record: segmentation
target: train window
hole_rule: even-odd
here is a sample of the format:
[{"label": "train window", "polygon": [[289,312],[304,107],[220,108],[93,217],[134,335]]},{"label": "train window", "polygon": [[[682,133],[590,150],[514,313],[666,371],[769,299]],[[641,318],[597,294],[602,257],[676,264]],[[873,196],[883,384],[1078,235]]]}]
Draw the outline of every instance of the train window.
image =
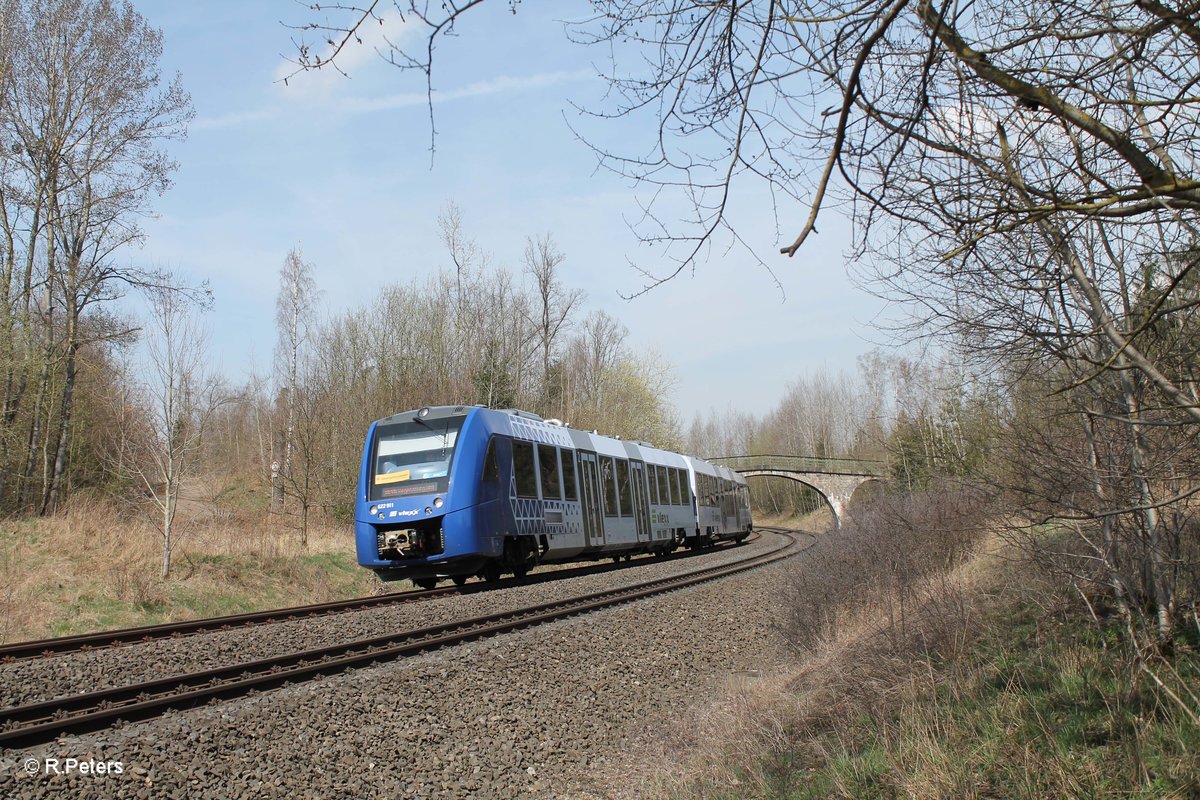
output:
[{"label": "train window", "polygon": [[630,480],[630,471],[628,461],[619,459],[616,463],[617,477],[617,483],[619,487],[620,507],[620,515],[628,517],[633,515],[632,491]]},{"label": "train window", "polygon": [[617,485],[615,473],[614,459],[610,456],[600,459],[604,502],[604,514],[608,517],[614,517],[618,516],[617,493]]},{"label": "train window", "polygon": [[578,500],[577,486],[576,481],[576,471],[574,455],[573,451],[562,451],[562,474],[565,499],[569,501],[574,501]]},{"label": "train window", "polygon": [[660,487],[658,479],[658,467],[654,465],[648,465],[647,477],[649,489],[649,502],[656,505],[661,504],[660,495]]},{"label": "train window", "polygon": [[517,497],[537,498],[537,483],[533,443],[515,440],[512,442],[513,468],[515,478]]},{"label": "train window", "polygon": [[451,463],[458,435],[465,417],[449,417],[444,419],[428,421],[411,421],[378,425],[375,432],[371,462],[372,468],[370,498],[374,500],[416,494],[443,492],[448,488]]},{"label": "train window", "polygon": [[562,500],[561,484],[559,478],[558,449],[551,445],[539,444],[537,447],[541,481],[542,495],[543,499],[556,500]]},{"label": "train window", "polygon": [[483,481],[499,481],[499,472],[496,454],[496,440],[494,436],[489,439],[487,450],[484,457],[482,476]]},{"label": "train window", "polygon": [[671,501],[672,505],[681,505],[683,502],[683,495],[680,489],[679,476],[679,470],[674,468],[669,468],[668,470]]}]

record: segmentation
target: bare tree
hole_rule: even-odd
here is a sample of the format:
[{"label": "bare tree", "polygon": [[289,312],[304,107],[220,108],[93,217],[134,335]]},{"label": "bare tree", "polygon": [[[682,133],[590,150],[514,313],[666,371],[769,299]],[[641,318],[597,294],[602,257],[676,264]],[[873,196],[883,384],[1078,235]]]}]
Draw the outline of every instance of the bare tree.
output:
[{"label": "bare tree", "polygon": [[312,263],[305,261],[299,248],[293,248],[288,254],[280,271],[280,287],[276,303],[277,340],[276,351],[276,383],[282,407],[282,442],[273,445],[274,457],[281,465],[272,471],[272,507],[276,513],[283,511],[284,484],[291,479],[296,435],[296,397],[299,390],[298,381],[303,348],[309,337],[316,292]]},{"label": "bare tree", "polygon": [[571,424],[628,438],[648,440],[663,447],[678,447],[681,440],[679,424],[669,399],[674,383],[673,371],[656,352],[632,353],[625,343],[629,330],[606,312],[597,310],[590,313],[567,343],[563,360],[563,413]]},{"label": "bare tree", "polygon": [[558,270],[565,257],[558,249],[549,233],[535,239],[527,236],[523,257],[525,273],[532,279],[537,302],[533,324],[537,330],[541,346],[543,401],[547,409],[558,408],[558,415],[562,414],[561,386],[556,386],[552,370],[552,360],[556,343],[564,329],[569,327],[571,318],[586,295],[581,289],[569,289],[564,286]]},{"label": "bare tree", "polygon": [[195,309],[194,298],[172,286],[150,291],[151,322],[145,332],[145,356],[137,389],[142,413],[130,421],[130,428],[115,433],[112,467],[135,479],[144,490],[162,543],[161,576],[169,577],[172,553],[179,540],[177,516],[187,481],[194,476],[202,443],[215,411],[227,400],[220,380],[207,372],[207,332]]},{"label": "bare tree", "polygon": [[593,311],[585,319],[579,332],[570,342],[570,358],[573,374],[572,385],[577,399],[576,406],[583,405],[599,412],[605,402],[606,377],[616,368],[624,351],[624,342],[628,335],[628,329],[605,311]]},{"label": "bare tree", "polygon": [[463,301],[463,291],[464,281],[470,281],[473,271],[486,269],[487,259],[475,241],[469,238],[465,230],[463,215],[460,207],[450,200],[436,220],[439,234],[454,267],[455,285],[455,295],[454,300],[456,307],[460,307]]}]

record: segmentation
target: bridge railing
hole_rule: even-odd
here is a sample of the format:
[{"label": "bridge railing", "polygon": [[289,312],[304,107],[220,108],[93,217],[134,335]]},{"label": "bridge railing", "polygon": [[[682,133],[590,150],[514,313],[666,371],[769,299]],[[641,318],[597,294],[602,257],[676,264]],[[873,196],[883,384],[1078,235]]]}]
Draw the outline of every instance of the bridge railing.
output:
[{"label": "bridge railing", "polygon": [[882,476],[886,469],[886,462],[860,459],[830,458],[776,454],[719,457],[706,459],[713,463],[720,464],[739,472],[758,470],[775,470],[832,474]]}]

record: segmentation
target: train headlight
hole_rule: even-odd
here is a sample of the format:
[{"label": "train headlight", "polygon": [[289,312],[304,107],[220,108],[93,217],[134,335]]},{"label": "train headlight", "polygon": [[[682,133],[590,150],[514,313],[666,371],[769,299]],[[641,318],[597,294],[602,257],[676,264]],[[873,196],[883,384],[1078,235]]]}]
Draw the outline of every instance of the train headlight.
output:
[{"label": "train headlight", "polygon": [[432,509],[430,507],[426,507],[424,510],[425,514],[428,515],[432,513]]},{"label": "train headlight", "polygon": [[441,508],[444,504],[444,500],[439,496],[434,498],[433,503],[433,508]]},{"label": "train headlight", "polygon": [[378,507],[376,506],[372,506],[369,510],[369,514],[370,516],[374,516],[376,515],[378,511]]}]

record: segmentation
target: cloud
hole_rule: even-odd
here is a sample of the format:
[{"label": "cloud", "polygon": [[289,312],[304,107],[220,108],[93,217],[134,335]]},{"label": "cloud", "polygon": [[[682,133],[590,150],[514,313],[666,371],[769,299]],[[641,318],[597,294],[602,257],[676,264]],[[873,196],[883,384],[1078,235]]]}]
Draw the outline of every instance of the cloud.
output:
[{"label": "cloud", "polygon": [[[499,76],[455,89],[443,90],[433,89],[432,98],[434,104],[488,95],[545,88],[556,85],[594,77],[594,72],[586,70],[540,73],[521,77]],[[374,98],[348,98],[338,103],[340,110],[347,113],[367,113],[427,104],[428,99],[425,93],[409,92]]]},{"label": "cloud", "polygon": [[[595,73],[589,70],[542,72],[524,76],[499,76],[458,88],[442,90],[435,89],[432,96],[433,104],[438,104],[472,98],[505,93],[536,90],[595,77]],[[429,100],[424,92],[408,92],[376,97],[318,97],[310,95],[301,99],[311,104],[321,105],[323,111],[335,116],[373,113],[425,105]],[[290,111],[288,107],[277,104],[250,110],[196,118],[191,125],[191,130],[209,130],[236,127],[279,118]],[[295,85],[308,80],[309,74],[291,83]]]}]

